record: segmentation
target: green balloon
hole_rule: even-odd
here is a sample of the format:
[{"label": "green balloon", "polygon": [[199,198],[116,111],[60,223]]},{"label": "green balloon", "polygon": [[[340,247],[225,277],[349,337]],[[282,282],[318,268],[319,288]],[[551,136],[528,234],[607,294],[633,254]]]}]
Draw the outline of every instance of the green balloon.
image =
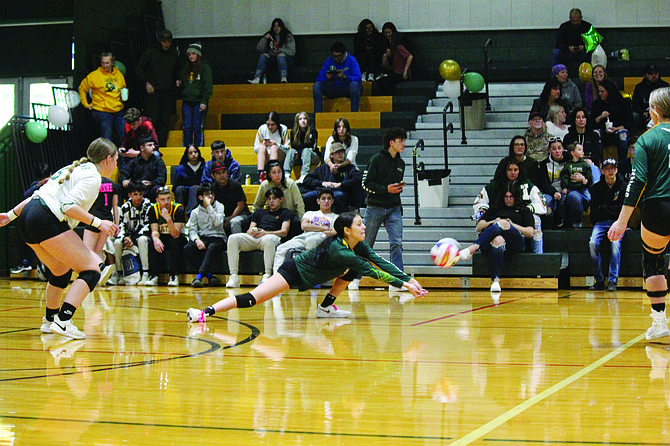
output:
[{"label": "green balloon", "polygon": [[484,78],[479,73],[471,72],[466,72],[464,75],[464,84],[468,91],[472,93],[477,93],[481,91],[484,87],[485,83]]},{"label": "green balloon", "polygon": [[126,73],[126,66],[121,62],[117,60],[116,62],[115,60],[115,66],[125,77]]},{"label": "green balloon", "polygon": [[47,129],[40,123],[33,121],[29,121],[26,125],[25,129],[27,138],[34,143],[40,143],[46,139],[47,135]]},{"label": "green balloon", "polygon": [[586,52],[590,52],[596,49],[598,45],[602,42],[603,38],[595,29],[591,26],[588,32],[581,35],[583,40],[585,44],[585,48]]}]

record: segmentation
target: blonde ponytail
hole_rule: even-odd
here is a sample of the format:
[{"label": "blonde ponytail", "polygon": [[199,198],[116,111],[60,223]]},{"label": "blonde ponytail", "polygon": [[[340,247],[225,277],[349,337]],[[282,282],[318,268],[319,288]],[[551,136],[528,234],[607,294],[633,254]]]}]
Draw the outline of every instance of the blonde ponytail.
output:
[{"label": "blonde ponytail", "polygon": [[69,180],[71,172],[78,166],[85,163],[90,161],[87,157],[83,157],[78,160],[74,161],[71,165],[68,166],[67,171],[64,176],[59,179],[58,182],[59,185],[63,183],[64,181]]}]

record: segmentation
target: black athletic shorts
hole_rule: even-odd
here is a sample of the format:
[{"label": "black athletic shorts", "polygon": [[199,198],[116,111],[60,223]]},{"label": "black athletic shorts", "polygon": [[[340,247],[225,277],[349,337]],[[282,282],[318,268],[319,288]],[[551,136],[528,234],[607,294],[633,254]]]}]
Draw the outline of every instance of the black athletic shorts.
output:
[{"label": "black athletic shorts", "polygon": [[26,204],[17,220],[17,227],[19,234],[27,244],[37,244],[66,232],[71,229],[66,221],[59,221],[53,213],[43,201],[36,196]]},{"label": "black athletic shorts", "polygon": [[284,278],[291,288],[301,288],[303,284],[302,280],[299,274],[297,267],[293,258],[292,258],[285,261],[280,267],[277,272],[279,274]]},{"label": "black athletic shorts", "polygon": [[642,225],[649,231],[661,236],[670,236],[670,198],[660,198],[658,199],[651,199],[644,202],[641,215]]}]

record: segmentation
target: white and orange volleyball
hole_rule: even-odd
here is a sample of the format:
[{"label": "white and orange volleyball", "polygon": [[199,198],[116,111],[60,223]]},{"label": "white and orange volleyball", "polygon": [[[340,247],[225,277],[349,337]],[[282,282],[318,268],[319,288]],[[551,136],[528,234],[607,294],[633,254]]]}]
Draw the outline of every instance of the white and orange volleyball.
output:
[{"label": "white and orange volleyball", "polygon": [[436,243],[432,248],[430,252],[431,258],[435,265],[442,268],[449,268],[458,262],[459,258],[458,254],[461,247],[458,241],[451,238],[443,238]]}]

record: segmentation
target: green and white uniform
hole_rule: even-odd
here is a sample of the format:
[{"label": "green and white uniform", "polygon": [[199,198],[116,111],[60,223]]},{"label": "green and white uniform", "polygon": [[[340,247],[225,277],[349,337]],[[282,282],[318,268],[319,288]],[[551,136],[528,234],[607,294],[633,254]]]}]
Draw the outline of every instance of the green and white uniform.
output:
[{"label": "green and white uniform", "polygon": [[639,137],[636,145],[632,173],[626,191],[624,199],[624,205],[635,207],[640,203],[652,199],[670,199],[670,123],[662,123],[654,127]]}]

